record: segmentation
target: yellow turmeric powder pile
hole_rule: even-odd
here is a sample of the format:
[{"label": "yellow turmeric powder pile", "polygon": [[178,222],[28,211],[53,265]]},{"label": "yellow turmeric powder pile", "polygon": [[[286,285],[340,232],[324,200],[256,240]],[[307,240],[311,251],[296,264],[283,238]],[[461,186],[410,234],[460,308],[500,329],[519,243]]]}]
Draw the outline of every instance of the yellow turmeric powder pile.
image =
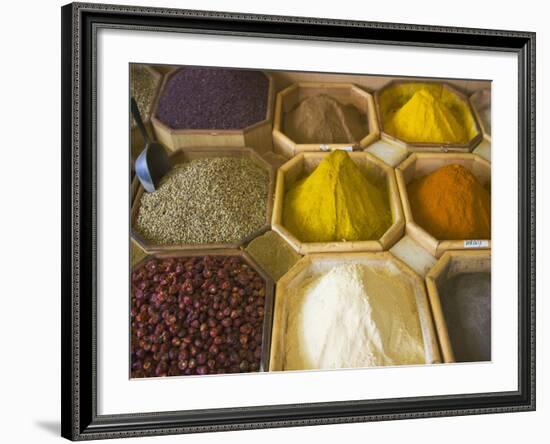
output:
[{"label": "yellow turmeric powder pile", "polygon": [[325,157],[309,176],[298,181],[287,193],[284,201],[283,222],[287,229],[303,242],[352,241],[378,239],[388,229],[392,222],[387,193],[383,184],[375,184],[366,177],[358,166],[345,151],[338,150]]},{"label": "yellow turmeric powder pile", "polygon": [[408,194],[414,220],[437,239],[444,240],[479,239],[491,239],[491,209],[490,194],[470,171],[461,165],[451,164],[442,167],[428,175],[413,181],[408,187]]},{"label": "yellow turmeric powder pile", "polygon": [[476,135],[477,131],[469,108],[456,94],[439,84],[419,83],[411,83],[412,84],[397,85],[385,93],[381,98],[381,109],[384,122],[384,130],[389,134],[408,142],[427,143],[466,143]]}]

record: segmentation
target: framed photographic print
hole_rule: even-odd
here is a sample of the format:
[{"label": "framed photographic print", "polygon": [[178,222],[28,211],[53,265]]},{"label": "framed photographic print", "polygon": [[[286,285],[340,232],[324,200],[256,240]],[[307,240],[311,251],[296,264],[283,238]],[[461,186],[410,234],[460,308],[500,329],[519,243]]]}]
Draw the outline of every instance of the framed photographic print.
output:
[{"label": "framed photographic print", "polygon": [[535,33],[74,3],[62,7],[62,436],[75,440],[523,411],[535,409]]}]

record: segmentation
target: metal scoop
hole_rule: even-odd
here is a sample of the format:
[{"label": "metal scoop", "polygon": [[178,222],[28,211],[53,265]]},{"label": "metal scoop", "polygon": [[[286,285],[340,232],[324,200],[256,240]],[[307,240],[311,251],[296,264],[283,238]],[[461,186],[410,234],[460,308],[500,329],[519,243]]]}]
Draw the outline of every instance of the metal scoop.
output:
[{"label": "metal scoop", "polygon": [[142,120],[137,103],[133,97],[131,99],[131,111],[141,134],[145,142],[145,147],[136,160],[135,165],[136,174],[145,191],[152,192],[157,189],[161,179],[171,168],[171,162],[163,146],[157,142],[151,141]]}]

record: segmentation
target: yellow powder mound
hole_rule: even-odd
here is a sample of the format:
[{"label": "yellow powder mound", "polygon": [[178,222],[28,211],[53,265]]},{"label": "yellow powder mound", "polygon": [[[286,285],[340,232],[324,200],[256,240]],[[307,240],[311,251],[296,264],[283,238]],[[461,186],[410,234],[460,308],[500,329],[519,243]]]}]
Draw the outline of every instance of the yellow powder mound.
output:
[{"label": "yellow powder mound", "polygon": [[325,158],[309,176],[297,182],[286,194],[284,203],[283,222],[287,229],[303,242],[352,241],[378,239],[388,229],[392,222],[387,193],[382,185],[378,186],[370,182],[346,152],[337,150]]},{"label": "yellow powder mound", "polygon": [[466,143],[468,138],[464,129],[453,114],[428,90],[423,89],[414,93],[411,99],[395,114],[386,127],[387,132],[399,138],[412,142]]},{"label": "yellow powder mound", "polygon": [[394,86],[384,91],[380,97],[380,108],[385,132],[408,142],[431,143],[466,143],[478,134],[469,106],[452,91],[439,84],[431,83],[406,83]]}]

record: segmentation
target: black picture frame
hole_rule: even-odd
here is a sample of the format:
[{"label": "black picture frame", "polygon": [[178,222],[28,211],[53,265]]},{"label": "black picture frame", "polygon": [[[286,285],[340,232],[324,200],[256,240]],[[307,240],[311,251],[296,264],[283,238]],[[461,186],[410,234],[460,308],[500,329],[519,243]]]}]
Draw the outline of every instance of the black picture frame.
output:
[{"label": "black picture frame", "polygon": [[[62,436],[76,440],[325,424],[523,411],[535,410],[535,33],[497,30],[458,28],[418,25],[259,15],[92,4],[73,3],[62,7],[62,98],[62,372]],[[518,391],[446,396],[431,396],[380,401],[372,400],[183,411],[99,416],[96,411],[95,346],[96,298],[96,183],[95,48],[96,30],[101,27],[116,27],[130,30],[145,27],[150,30],[346,42],[510,52],[517,55],[519,70],[519,127],[518,148],[519,170],[519,233],[519,275]]]}]

